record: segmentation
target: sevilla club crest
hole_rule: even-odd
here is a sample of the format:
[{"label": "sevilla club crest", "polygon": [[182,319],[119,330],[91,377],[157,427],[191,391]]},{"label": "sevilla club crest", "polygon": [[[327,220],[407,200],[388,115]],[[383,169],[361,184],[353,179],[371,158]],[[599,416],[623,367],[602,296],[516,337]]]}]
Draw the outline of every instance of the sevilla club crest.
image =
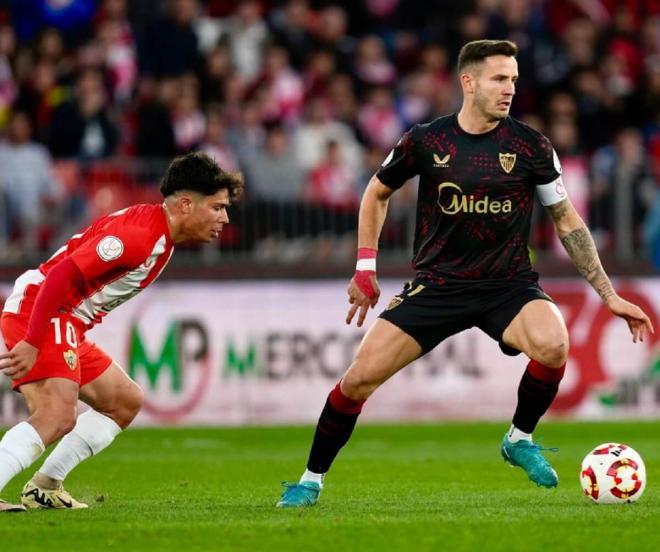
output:
[{"label": "sevilla club crest", "polygon": [[503,153],[499,153],[499,160],[501,165],[503,169],[507,174],[511,172],[515,166],[517,154]]}]

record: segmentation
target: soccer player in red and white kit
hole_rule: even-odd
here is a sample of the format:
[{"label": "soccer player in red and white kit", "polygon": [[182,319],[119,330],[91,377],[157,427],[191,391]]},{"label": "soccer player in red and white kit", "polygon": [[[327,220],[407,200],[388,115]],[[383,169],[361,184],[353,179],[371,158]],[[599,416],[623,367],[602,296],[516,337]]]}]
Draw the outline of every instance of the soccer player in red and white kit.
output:
[{"label": "soccer player in red and white kit", "polygon": [[349,439],[366,399],[387,379],[451,335],[476,326],[497,341],[506,355],[526,354],[530,360],[518,386],[518,401],[510,428],[503,437],[500,449],[505,461],[524,470],[530,480],[542,487],[555,487],[559,478],[532,439],[533,430],[556,396],[568,356],[568,331],[559,309],[538,284],[538,274],[532,270],[527,245],[535,194],[549,212],[560,240],[581,274],[588,280],[612,313],[626,320],[635,342],[654,330],[649,318],[640,308],[617,295],[602,266],[589,231],[573,207],[562,184],[560,163],[547,137],[508,115],[518,76],[515,43],[483,40],[466,43],[458,57],[458,72],[464,95],[461,111],[412,128],[402,138],[365,189],[360,209],[357,270],[348,288],[350,306],[347,324],[357,315],[360,327],[369,309],[375,306],[380,294],[376,278],[377,243],[392,193],[413,177],[419,174],[417,216],[413,262],[417,278],[395,297],[366,334],[349,369],[329,395],[318,422],[305,471],[298,483],[288,484],[277,506],[284,507],[311,506],[317,502],[324,478],[339,451]]},{"label": "soccer player in red and white kit", "polygon": [[[175,245],[184,242],[210,242],[218,238],[228,220],[227,208],[243,191],[242,175],[224,172],[207,154],[191,153],[173,160],[167,170],[160,187],[164,203],[135,205],[101,218],[72,239],[37,269],[27,271],[16,280],[12,294],[5,303],[0,322],[8,352],[0,356],[0,370],[12,379],[13,388],[25,396],[30,417],[7,431],[0,442],[0,491],[17,474],[31,465],[49,445],[62,438],[40,469],[24,487],[19,505],[0,501],[0,511],[21,511],[30,508],[86,508],[63,488],[62,481],[74,467],[87,458],[102,451],[136,416],[143,402],[142,390],[103,350],[86,338],[85,333],[112,310],[133,297],[155,280],[169,261]],[[77,402],[79,398],[92,408],[77,417]]]}]

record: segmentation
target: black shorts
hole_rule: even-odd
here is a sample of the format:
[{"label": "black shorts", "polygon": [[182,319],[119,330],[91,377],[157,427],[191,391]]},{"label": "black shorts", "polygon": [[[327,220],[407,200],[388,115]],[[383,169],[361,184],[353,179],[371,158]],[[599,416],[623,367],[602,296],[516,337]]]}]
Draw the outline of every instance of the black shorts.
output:
[{"label": "black shorts", "polygon": [[501,342],[504,331],[526,303],[538,299],[553,301],[540,287],[537,282],[526,278],[518,280],[452,282],[440,286],[424,280],[417,279],[406,284],[401,294],[394,297],[379,317],[394,324],[417,341],[425,354],[445,339],[466,329],[477,327],[499,343],[500,347],[505,354],[515,356],[521,352]]}]

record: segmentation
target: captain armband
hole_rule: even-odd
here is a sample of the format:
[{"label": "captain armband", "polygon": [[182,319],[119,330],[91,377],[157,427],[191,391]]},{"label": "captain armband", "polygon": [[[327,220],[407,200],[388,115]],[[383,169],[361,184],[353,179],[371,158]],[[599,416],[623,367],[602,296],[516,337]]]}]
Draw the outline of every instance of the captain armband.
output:
[{"label": "captain armband", "polygon": [[560,176],[552,182],[545,184],[536,186],[536,190],[541,204],[545,206],[550,206],[560,202],[568,198],[566,190],[563,184],[562,177]]}]

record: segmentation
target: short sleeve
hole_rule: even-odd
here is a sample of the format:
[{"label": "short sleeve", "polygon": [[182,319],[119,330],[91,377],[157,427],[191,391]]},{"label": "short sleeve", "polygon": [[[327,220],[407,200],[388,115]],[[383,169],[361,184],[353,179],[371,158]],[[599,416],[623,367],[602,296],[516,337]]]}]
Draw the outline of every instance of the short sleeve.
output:
[{"label": "short sleeve", "polygon": [[532,164],[533,168],[533,183],[537,186],[547,184],[556,180],[560,176],[562,171],[559,159],[549,140],[545,136],[540,135],[539,143],[536,154],[533,158]]},{"label": "short sleeve", "polygon": [[376,174],[377,178],[384,184],[393,189],[398,189],[405,184],[405,182],[419,173],[415,157],[415,147],[413,133],[416,127],[414,127],[403,135],[397,144],[384,160],[381,167]]},{"label": "short sleeve", "polygon": [[70,256],[87,280],[97,279],[105,274],[131,270],[138,267],[148,259],[151,250],[147,233],[142,229],[137,229],[129,234],[125,229],[120,233],[110,226],[76,249]]}]

